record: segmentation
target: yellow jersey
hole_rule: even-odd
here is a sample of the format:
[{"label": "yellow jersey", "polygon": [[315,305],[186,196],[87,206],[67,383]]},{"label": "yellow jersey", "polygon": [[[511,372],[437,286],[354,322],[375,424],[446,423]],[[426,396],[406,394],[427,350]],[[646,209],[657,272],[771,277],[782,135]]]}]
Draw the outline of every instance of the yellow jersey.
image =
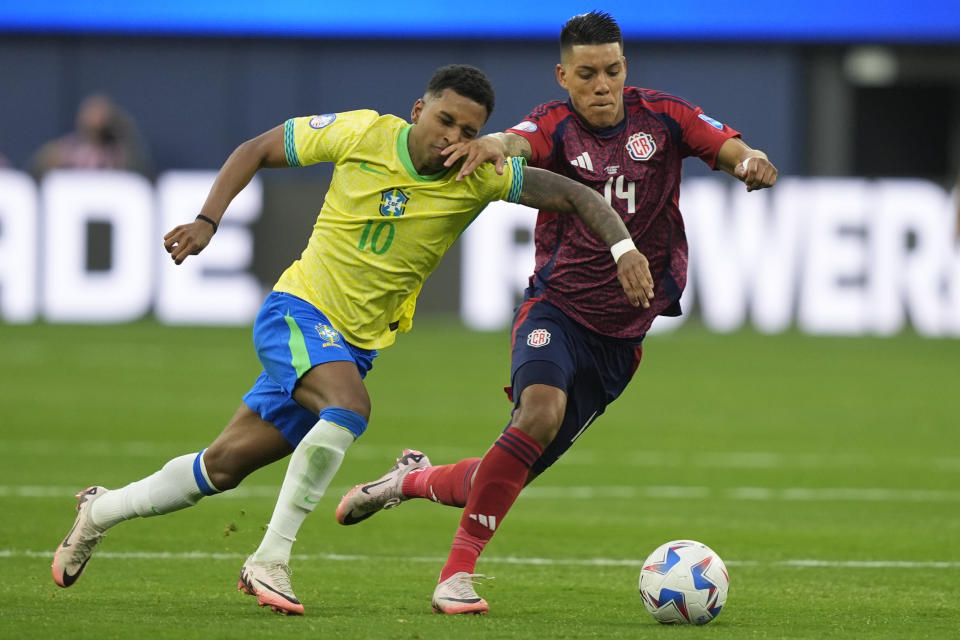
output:
[{"label": "yellow jersey", "polygon": [[304,166],[321,162],[335,162],[333,177],[307,246],[300,258],[284,271],[274,288],[308,301],[322,311],[349,342],[361,348],[380,349],[393,343],[397,332],[411,329],[416,299],[427,276],[435,269],[444,253],[488,203],[497,200],[518,201],[523,181],[523,158],[509,158],[502,175],[497,174],[492,164],[484,164],[463,180],[456,181],[456,167],[428,177],[417,174],[406,146],[411,125],[402,119],[367,109],[291,119],[284,124],[284,146],[289,166]]}]

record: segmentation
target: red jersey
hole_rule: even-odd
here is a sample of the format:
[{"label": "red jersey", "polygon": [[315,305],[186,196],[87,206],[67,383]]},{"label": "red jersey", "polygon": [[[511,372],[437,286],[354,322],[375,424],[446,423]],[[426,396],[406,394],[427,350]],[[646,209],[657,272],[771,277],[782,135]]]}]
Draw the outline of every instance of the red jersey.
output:
[{"label": "red jersey", "polygon": [[648,258],[656,292],[648,310],[631,306],[618,281],[616,266],[607,247],[578,217],[540,210],[535,231],[536,265],[530,280],[531,296],[539,296],[564,311],[569,317],[596,333],[617,338],[642,339],[657,315],[680,315],[679,299],[686,282],[688,248],[678,203],[682,158],[696,155],[714,169],[720,147],[727,139],[741,135],[737,131],[706,116],[700,108],[674,96],[645,88],[625,87],[624,92],[625,117],[617,126],[593,131],[574,110],[570,101],[558,101],[540,105],[522,122],[506,131],[527,138],[533,151],[529,164],[564,175],[599,191],[623,219],[638,249]]}]

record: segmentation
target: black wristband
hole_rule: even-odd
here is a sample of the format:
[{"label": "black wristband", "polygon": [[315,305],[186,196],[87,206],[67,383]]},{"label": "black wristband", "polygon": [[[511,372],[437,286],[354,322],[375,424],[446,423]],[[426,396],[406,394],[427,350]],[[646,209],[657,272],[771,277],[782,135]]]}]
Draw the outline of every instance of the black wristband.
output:
[{"label": "black wristband", "polygon": [[213,228],[215,234],[218,229],[218,224],[213,219],[201,214],[196,215],[196,219],[205,221],[209,223]]}]

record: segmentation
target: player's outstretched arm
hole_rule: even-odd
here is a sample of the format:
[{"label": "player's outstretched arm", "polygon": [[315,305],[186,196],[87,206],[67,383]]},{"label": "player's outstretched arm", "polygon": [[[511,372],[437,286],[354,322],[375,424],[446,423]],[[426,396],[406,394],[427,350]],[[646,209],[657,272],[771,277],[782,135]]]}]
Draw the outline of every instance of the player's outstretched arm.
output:
[{"label": "player's outstretched arm", "polygon": [[777,180],[778,172],[776,168],[769,160],[764,152],[750,147],[739,138],[730,138],[724,142],[719,151],[717,161],[717,166],[742,181],[746,185],[747,191],[752,191],[773,186]]},{"label": "player's outstretched arm", "polygon": [[519,200],[521,204],[539,209],[577,215],[611,248],[618,268],[618,278],[631,304],[648,308],[654,295],[653,282],[646,257],[637,250],[623,221],[613,208],[595,191],[566,177],[542,169],[524,167],[523,186]]},{"label": "player's outstretched arm", "polygon": [[447,167],[451,167],[463,157],[463,163],[455,180],[460,181],[470,174],[481,164],[485,162],[491,162],[495,164],[496,173],[502,175],[504,162],[506,157],[523,157],[529,161],[532,152],[529,142],[521,136],[513,133],[493,133],[466,142],[456,143],[443,150],[441,154],[449,156],[443,164]]},{"label": "player's outstretched arm", "polygon": [[190,223],[176,226],[164,236],[164,247],[176,264],[181,264],[187,256],[199,254],[209,243],[219,224],[229,203],[245,187],[261,167],[288,167],[283,143],[284,127],[280,125],[238,146],[228,158],[220,170],[197,218]]}]

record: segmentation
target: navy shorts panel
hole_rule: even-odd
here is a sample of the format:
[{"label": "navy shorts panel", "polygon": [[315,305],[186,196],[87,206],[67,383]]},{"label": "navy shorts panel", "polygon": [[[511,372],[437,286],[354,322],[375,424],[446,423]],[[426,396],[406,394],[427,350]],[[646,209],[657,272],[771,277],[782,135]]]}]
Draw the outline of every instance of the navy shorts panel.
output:
[{"label": "navy shorts panel", "polygon": [[[515,318],[512,335],[511,358],[511,385],[514,386],[517,372],[524,365],[538,361],[550,362],[560,369],[564,376],[564,384],[559,386],[564,389],[573,382],[573,376],[576,366],[574,359],[575,350],[569,342],[570,320],[553,306],[542,302],[531,301],[518,308]],[[514,393],[514,400],[518,399],[520,388],[515,388]]]},{"label": "navy shorts panel", "polygon": [[511,388],[518,390],[515,400],[519,399],[519,392],[532,384],[543,384],[566,390],[569,386],[568,379],[570,368],[564,368],[553,362],[546,360],[531,360],[519,367],[514,375]]},{"label": "navy shorts panel", "polygon": [[566,413],[559,432],[531,469],[536,473],[540,473],[554,463],[625,389],[638,365],[641,352],[640,346],[632,341],[619,340],[599,335],[580,326],[551,304],[532,297],[517,309],[512,337],[511,383],[514,403],[518,402],[524,388],[532,384],[548,384],[565,390],[567,397]]},{"label": "navy shorts panel", "polygon": [[243,399],[244,403],[268,422],[277,427],[292,446],[296,446],[317,421],[318,416],[300,405],[291,397],[300,378],[313,367],[328,362],[343,361],[354,362],[362,379],[372,367],[377,351],[359,348],[347,342],[321,311],[306,301],[287,293],[270,292],[254,323],[254,342],[258,357],[264,369]]}]

